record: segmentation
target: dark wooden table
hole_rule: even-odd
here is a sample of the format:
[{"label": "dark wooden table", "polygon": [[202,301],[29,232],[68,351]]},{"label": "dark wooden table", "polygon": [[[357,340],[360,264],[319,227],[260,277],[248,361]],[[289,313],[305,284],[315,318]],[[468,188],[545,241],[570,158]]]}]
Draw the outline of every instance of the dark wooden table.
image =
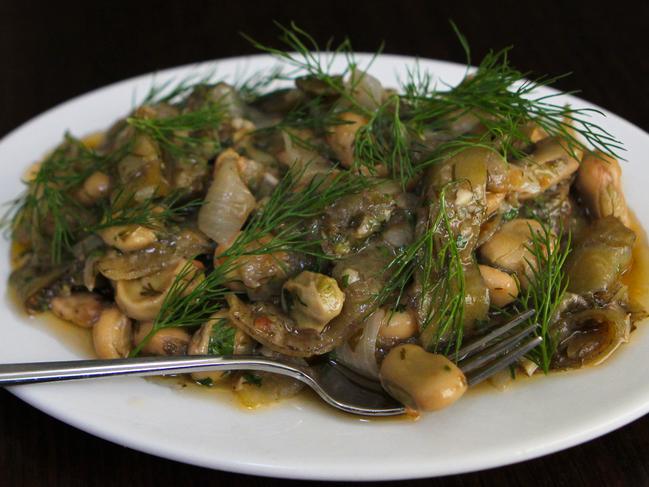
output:
[{"label": "dark wooden table", "polygon": [[[596,7],[597,2],[480,2],[481,8],[456,2],[403,1],[392,4],[360,1],[290,2],[130,2],[85,3],[78,6],[4,0],[0,5],[0,137],[43,110],[76,95],[137,74],[186,63],[254,52],[237,31],[247,31],[266,43],[276,38],[270,19],[287,22],[293,18],[320,41],[349,34],[357,50],[372,51],[384,39],[387,52],[463,61],[463,53],[447,22],[451,17],[470,40],[476,60],[490,49],[516,45],[510,57],[519,69],[540,74],[574,73],[557,84],[563,90],[582,88],[582,97],[607,108],[649,131],[648,57],[649,3],[608,2],[605,9]],[[0,389],[0,485],[56,486],[263,485],[297,485],[301,483],[216,472],[160,459],[100,440],[50,418]],[[649,485],[649,415],[599,439],[552,455],[507,467],[441,479],[403,482],[403,485],[483,486],[556,485]]]}]

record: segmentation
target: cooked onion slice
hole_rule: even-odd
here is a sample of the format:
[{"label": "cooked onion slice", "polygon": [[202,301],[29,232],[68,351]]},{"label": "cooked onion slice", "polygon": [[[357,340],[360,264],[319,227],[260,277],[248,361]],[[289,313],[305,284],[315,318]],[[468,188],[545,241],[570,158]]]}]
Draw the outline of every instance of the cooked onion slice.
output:
[{"label": "cooked onion slice", "polygon": [[379,369],[376,357],[376,346],[378,334],[386,314],[383,309],[378,309],[369,316],[363,327],[341,346],[335,350],[335,355],[336,359],[346,366],[362,375],[378,380],[379,374]]},{"label": "cooked onion slice", "polygon": [[230,149],[223,152],[216,161],[213,180],[205,197],[205,201],[198,214],[198,226],[201,231],[220,244],[227,242],[234,237],[243,226],[246,220],[256,204],[256,200],[242,179],[238,163],[241,158],[234,150]]}]

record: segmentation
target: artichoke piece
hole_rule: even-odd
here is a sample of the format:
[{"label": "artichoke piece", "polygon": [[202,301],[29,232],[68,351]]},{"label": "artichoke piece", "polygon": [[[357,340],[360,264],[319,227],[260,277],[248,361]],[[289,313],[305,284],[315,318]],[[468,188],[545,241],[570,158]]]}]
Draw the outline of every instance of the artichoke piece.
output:
[{"label": "artichoke piece", "polygon": [[573,215],[574,206],[569,196],[570,186],[570,180],[565,180],[533,199],[527,199],[519,209],[519,215],[526,218],[545,222],[550,225],[553,232],[558,233],[569,224],[568,219]]},{"label": "artichoke piece", "polygon": [[395,209],[395,192],[399,193],[388,183],[384,183],[376,187],[342,197],[325,210],[320,226],[320,232],[323,239],[322,247],[327,254],[335,256],[344,256],[349,254],[369,237],[380,231],[385,223],[389,221]]},{"label": "artichoke piece", "polygon": [[[312,75],[308,75],[302,77],[296,78],[295,83],[298,89],[307,95],[314,97],[330,98],[334,99],[339,97],[339,92],[335,90],[328,84],[317,77]],[[337,82],[341,82],[342,78],[339,76],[334,76],[333,79]]]},{"label": "artichoke piece", "polygon": [[548,189],[569,178],[579,169],[579,158],[572,157],[581,155],[571,153],[559,137],[549,137],[538,142],[533,153],[512,165],[512,166],[520,171],[520,180],[515,191],[521,201],[535,198]]},{"label": "artichoke piece", "polygon": [[[253,303],[247,305],[233,294],[226,297],[230,308],[230,318],[233,324],[256,340],[272,350],[289,356],[306,357],[327,353],[340,345],[358,330],[372,311],[375,297],[379,294],[387,282],[387,274],[383,271],[394,256],[384,248],[368,247],[359,253],[339,261],[334,268],[333,276],[345,290],[345,300],[340,314],[330,321],[321,334],[311,328],[298,328],[293,319],[285,315],[282,310],[271,304],[265,303]],[[344,279],[353,274],[357,274],[358,279]],[[346,288],[343,281],[347,281]]]},{"label": "artichoke piece", "polygon": [[45,255],[37,253],[30,254],[24,264],[12,271],[9,280],[10,284],[16,291],[18,297],[24,305],[27,312],[36,313],[47,309],[50,299],[58,294],[61,287],[65,284],[70,286],[81,285],[82,281],[81,273],[84,262],[89,255],[99,250],[103,243],[97,236],[91,235],[76,243],[72,249],[72,254],[75,260],[63,262],[54,266],[49,259],[49,255]]},{"label": "artichoke piece", "polygon": [[345,296],[334,279],[323,274],[307,271],[303,271],[294,278],[288,280],[284,285],[282,291],[282,306],[296,322],[300,328],[311,328],[321,332],[327,324],[341,312]]},{"label": "artichoke piece", "polygon": [[610,216],[595,221],[576,244],[566,263],[566,271],[569,279],[568,290],[573,293],[580,294],[594,293],[608,290],[614,283],[618,281],[621,275],[629,269],[632,259],[632,250],[636,237],[635,233],[627,228],[618,218]]},{"label": "artichoke piece", "polygon": [[265,113],[271,113],[281,115],[285,115],[292,110],[294,110],[300,103],[304,101],[305,93],[300,90],[292,88],[283,88],[261,95],[252,102],[253,107],[258,109]]},{"label": "artichoke piece", "polygon": [[[487,167],[487,161],[493,157],[493,151],[481,148],[470,148],[459,152],[439,166],[433,166],[429,175],[429,186],[426,190],[425,197],[430,201],[435,201],[439,199],[442,191],[445,191],[447,207],[446,213],[450,221],[453,236],[459,243],[461,258],[464,263],[470,262],[480,234],[480,228],[485,219],[486,201]],[[454,182],[458,184],[448,185]]]},{"label": "artichoke piece", "polygon": [[112,204],[117,207],[131,204],[131,198],[138,203],[155,196],[164,196],[170,193],[170,187],[167,178],[167,167],[161,156],[159,146],[148,136],[140,135],[135,138],[132,152],[124,157],[117,165],[119,179],[126,189],[117,193]]},{"label": "artichoke piece", "polygon": [[97,270],[110,280],[128,280],[135,279],[158,272],[168,267],[176,265],[181,258],[189,258],[197,255],[211,252],[212,248],[205,236],[197,231],[186,228],[178,231],[175,236],[163,239],[147,247],[137,251],[124,253],[114,250],[110,251],[97,262]]},{"label": "artichoke piece", "polygon": [[[486,319],[490,304],[489,291],[476,263],[472,262],[463,266],[464,282],[464,300],[462,326],[464,334],[471,334],[479,323]],[[419,298],[418,317],[420,327],[426,326],[420,336],[420,342],[427,347],[439,341],[445,342],[455,337],[447,333],[441,336],[438,328],[439,324],[435,319],[429,320],[430,316],[434,318],[444,314],[444,310],[449,304],[448,298],[432,289],[428,294]],[[456,286],[456,282],[452,280],[448,283],[451,287],[451,296],[456,295],[459,291]]]},{"label": "artichoke piece", "polygon": [[598,365],[608,358],[621,344],[628,342],[631,326],[629,314],[618,307],[608,307],[610,308],[590,309],[567,315],[553,325],[552,334],[557,345],[557,349],[552,362],[552,368],[575,368],[587,365]]}]

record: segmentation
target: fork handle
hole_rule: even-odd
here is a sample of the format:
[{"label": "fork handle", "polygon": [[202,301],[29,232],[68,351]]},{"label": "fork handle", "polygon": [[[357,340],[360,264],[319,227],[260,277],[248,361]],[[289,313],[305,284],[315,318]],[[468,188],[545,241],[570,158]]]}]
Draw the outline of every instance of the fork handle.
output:
[{"label": "fork handle", "polygon": [[199,355],[193,356],[159,357],[147,357],[101,360],[85,360],[7,364],[0,364],[0,386],[7,386],[43,382],[131,375],[136,376],[144,376],[211,371],[249,370],[271,372],[289,376],[305,382],[307,374],[299,365],[283,363],[257,356],[225,356]]}]

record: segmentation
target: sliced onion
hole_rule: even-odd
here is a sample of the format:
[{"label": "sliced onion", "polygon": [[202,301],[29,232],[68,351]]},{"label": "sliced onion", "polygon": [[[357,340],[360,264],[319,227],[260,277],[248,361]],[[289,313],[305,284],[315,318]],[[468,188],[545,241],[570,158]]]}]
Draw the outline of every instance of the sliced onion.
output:
[{"label": "sliced onion", "polygon": [[348,82],[349,87],[353,89],[352,93],[357,102],[364,107],[371,110],[375,110],[384,102],[385,96],[385,91],[380,82],[374,77],[365,72],[355,69],[352,73]]},{"label": "sliced onion", "polygon": [[336,360],[353,370],[367,377],[378,380],[379,376],[379,369],[376,358],[376,344],[379,330],[384,320],[386,312],[382,309],[378,309],[368,317],[358,335],[355,335],[335,350],[335,354]]},{"label": "sliced onion", "polygon": [[201,231],[220,244],[230,241],[243,226],[251,211],[255,208],[256,202],[255,198],[243,181],[240,174],[237,162],[240,157],[234,150],[228,150],[221,155],[217,161],[213,180],[198,215],[198,226]]}]

